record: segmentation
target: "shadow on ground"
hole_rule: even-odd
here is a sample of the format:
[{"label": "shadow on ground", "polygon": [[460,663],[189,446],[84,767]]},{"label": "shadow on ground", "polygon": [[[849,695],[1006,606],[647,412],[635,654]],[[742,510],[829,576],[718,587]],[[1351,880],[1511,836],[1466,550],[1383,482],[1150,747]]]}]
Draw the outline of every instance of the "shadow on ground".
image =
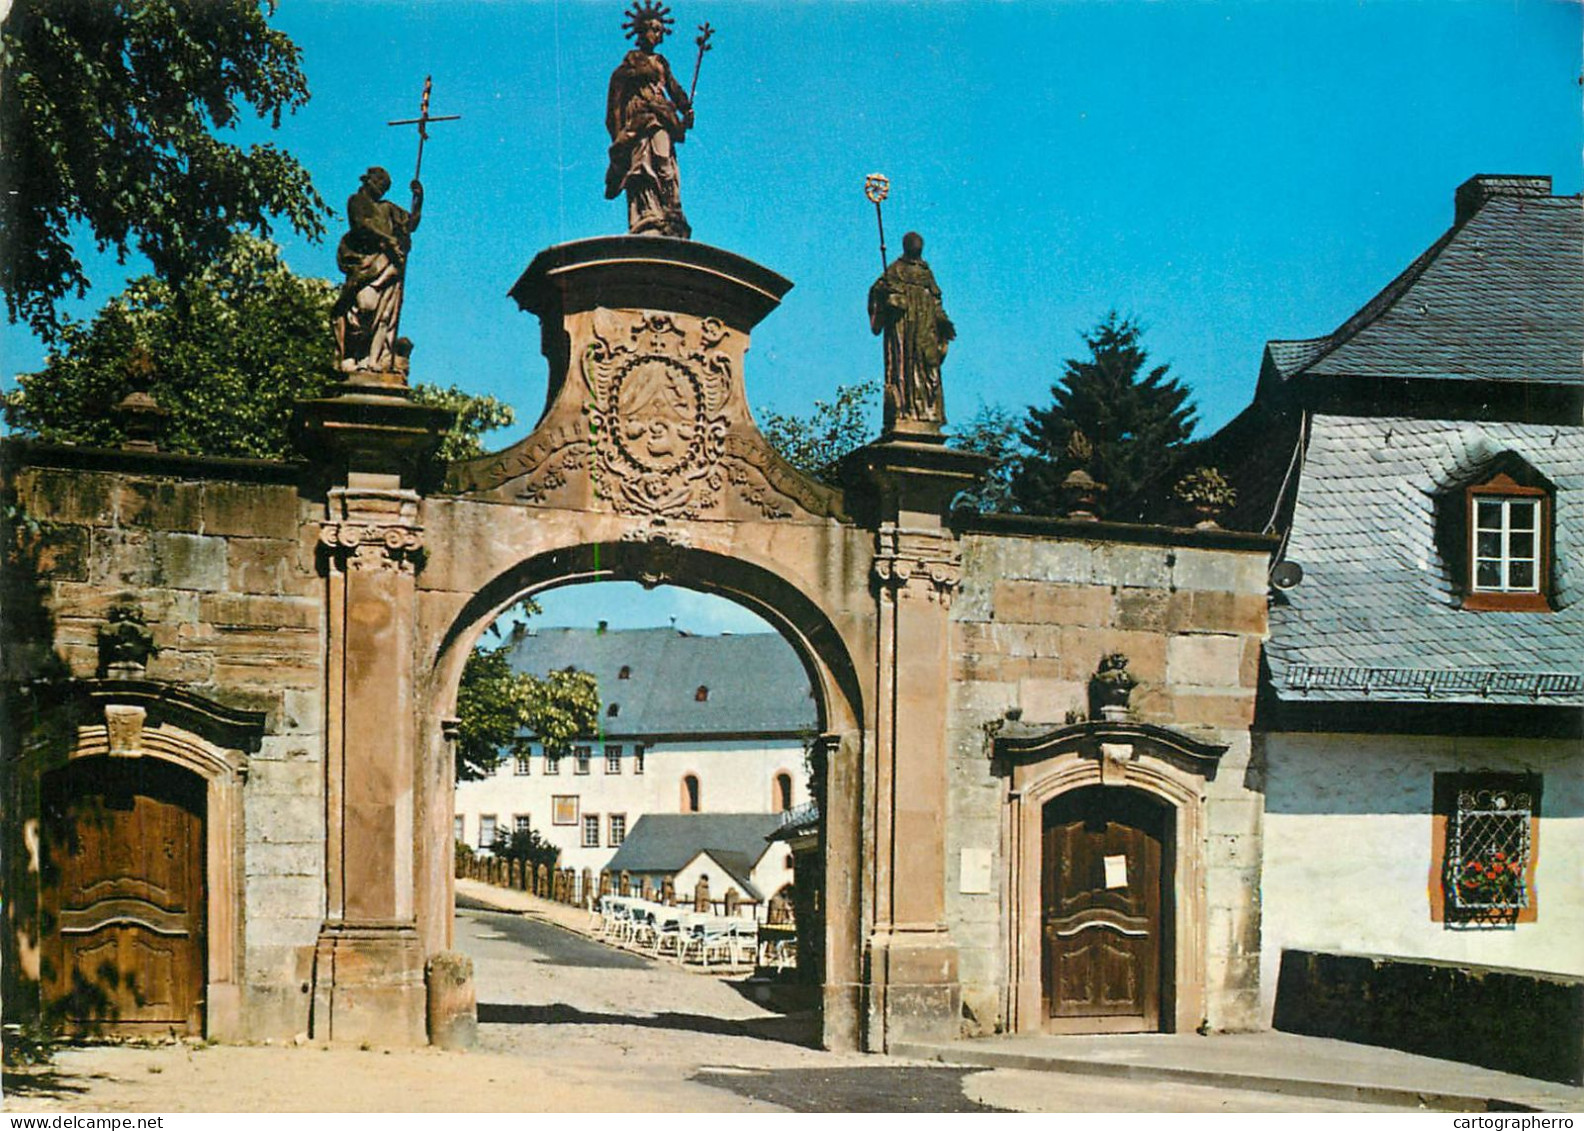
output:
[{"label": "shadow on ground", "polygon": [[0,1090],[7,1098],[52,1099],[63,1099],[86,1092],[87,1087],[74,1083],[70,1083],[51,1067],[30,1067],[6,1068],[0,1075]]},{"label": "shadow on ground", "polygon": [[739,1020],[687,1013],[666,1012],[650,1015],[591,1013],[563,1003],[536,1005],[481,1003],[477,1006],[479,1024],[536,1025],[564,1024],[625,1026],[649,1029],[661,1029],[724,1036],[740,1036],[815,1049],[820,1047],[820,1020],[818,1014],[805,1013]]},{"label": "shadow on ground", "polygon": [[692,1078],[694,1082],[804,1113],[959,1113],[996,1112],[1007,1110],[976,1103],[963,1094],[963,1078],[983,1070],[941,1067],[881,1067],[871,1068],[760,1070],[703,1068]]}]

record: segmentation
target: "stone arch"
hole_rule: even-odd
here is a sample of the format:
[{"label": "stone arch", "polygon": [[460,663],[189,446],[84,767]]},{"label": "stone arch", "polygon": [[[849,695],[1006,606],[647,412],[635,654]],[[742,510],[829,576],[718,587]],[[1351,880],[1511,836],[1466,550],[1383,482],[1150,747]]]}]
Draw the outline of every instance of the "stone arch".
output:
[{"label": "stone arch", "polygon": [[1203,743],[1179,732],[1155,725],[1105,721],[1075,724],[1044,733],[1004,730],[995,740],[992,753],[1007,783],[1002,823],[1002,877],[1006,911],[1007,1023],[1010,1031],[1036,1033],[1042,1031],[1040,925],[1043,815],[1045,806],[1060,795],[1085,787],[1100,786],[1133,790],[1167,806],[1171,814],[1171,866],[1172,942],[1166,958],[1173,972],[1162,1011],[1163,1029],[1179,1032],[1193,1031],[1206,1016],[1206,788],[1226,747]]},{"label": "stone arch", "polygon": [[[28,823],[37,830],[44,776],[83,759],[155,759],[181,769],[202,783],[204,795],[203,869],[205,885],[204,976],[204,1036],[219,1040],[240,1040],[246,1036],[242,1005],[244,945],[243,916],[245,817],[243,793],[249,770],[249,752],[257,750],[264,727],[264,713],[228,708],[178,687],[151,680],[85,680],[72,689],[74,701],[67,705],[68,716],[76,723],[73,742],[36,749],[21,779],[31,784],[24,802]],[[23,955],[24,974],[37,982],[36,953]]]},{"label": "stone arch", "polygon": [[[686,523],[641,527],[634,538],[633,519],[617,516],[490,506],[516,532],[493,545],[491,553],[461,556],[448,571],[429,566],[420,575],[418,715],[428,791],[417,850],[419,927],[431,951],[452,947],[451,904],[453,878],[434,848],[450,834],[453,783],[446,734],[464,661],[488,625],[522,598],[566,585],[617,580],[674,585],[724,597],[759,615],[787,641],[804,666],[813,695],[818,734],[814,739],[823,773],[819,786],[832,801],[823,819],[826,893],[825,962],[827,1040],[847,1046],[858,1042],[864,942],[861,783],[866,742],[872,742],[864,682],[855,656],[867,656],[872,648],[873,604],[866,557],[860,564],[850,548],[853,532],[832,525],[819,527],[800,554],[776,554],[773,524],[742,524],[746,529],[721,536],[726,524]],[[459,529],[480,530],[479,518],[458,518]],[[576,538],[556,546],[556,530]],[[844,568],[863,580],[856,586]],[[482,505],[462,499],[457,507]],[[608,531],[608,540],[589,540]]]}]

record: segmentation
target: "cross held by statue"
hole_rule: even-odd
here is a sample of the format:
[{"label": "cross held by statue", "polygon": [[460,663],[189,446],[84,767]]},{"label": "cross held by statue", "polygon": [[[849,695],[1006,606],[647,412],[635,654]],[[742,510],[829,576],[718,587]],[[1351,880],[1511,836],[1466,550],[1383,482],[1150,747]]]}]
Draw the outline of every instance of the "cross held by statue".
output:
[{"label": "cross held by statue", "polygon": [[428,136],[428,123],[460,120],[461,115],[430,115],[429,109],[432,86],[432,76],[426,76],[420,106],[420,114],[417,118],[387,121],[387,126],[417,125],[419,139],[416,164],[413,180],[418,181],[420,177],[424,146]]}]

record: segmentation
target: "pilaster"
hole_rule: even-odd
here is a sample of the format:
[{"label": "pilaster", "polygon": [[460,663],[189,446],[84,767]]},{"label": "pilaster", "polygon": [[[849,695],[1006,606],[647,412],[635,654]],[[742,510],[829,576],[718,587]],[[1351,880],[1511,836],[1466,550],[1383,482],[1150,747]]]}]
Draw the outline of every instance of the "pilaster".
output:
[{"label": "pilaster", "polygon": [[961,578],[961,545],[943,519],[955,494],[980,482],[986,463],[983,457],[946,448],[939,439],[892,434],[850,456],[847,471],[876,536],[872,578],[879,620],[876,677],[876,751],[865,792],[872,838],[871,931],[865,945],[866,1047],[879,1052],[900,1041],[953,1039],[958,1036],[961,1001],[957,947],[945,923],[947,784],[947,690],[949,683],[949,610]]},{"label": "pilaster", "polygon": [[298,441],[327,473],[326,506],[318,537],[327,592],[326,767],[326,920],[316,947],[311,1035],[316,1039],[410,1045],[426,1043],[425,958],[416,920],[417,706],[413,668],[417,573],[426,553],[417,483],[452,414],[411,404],[403,387],[364,383],[341,385],[339,395],[299,406]]}]

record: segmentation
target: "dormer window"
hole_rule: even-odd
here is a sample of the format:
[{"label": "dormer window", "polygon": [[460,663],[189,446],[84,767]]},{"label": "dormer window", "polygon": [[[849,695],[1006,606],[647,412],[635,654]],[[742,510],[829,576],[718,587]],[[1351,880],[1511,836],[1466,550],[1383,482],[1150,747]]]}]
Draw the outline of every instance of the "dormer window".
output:
[{"label": "dormer window", "polygon": [[1552,495],[1542,478],[1519,463],[1466,487],[1467,572],[1465,608],[1478,611],[1547,611],[1550,607]]},{"label": "dormer window", "polygon": [[612,718],[618,717],[620,712],[620,705],[616,703],[610,703],[607,709],[607,717]]},{"label": "dormer window", "polygon": [[709,690],[707,686],[701,685],[696,689],[694,698],[696,702],[704,702],[708,701],[709,695]]},{"label": "dormer window", "polygon": [[618,680],[627,680],[631,678],[631,670],[630,666],[624,665],[620,668],[617,676]]}]

